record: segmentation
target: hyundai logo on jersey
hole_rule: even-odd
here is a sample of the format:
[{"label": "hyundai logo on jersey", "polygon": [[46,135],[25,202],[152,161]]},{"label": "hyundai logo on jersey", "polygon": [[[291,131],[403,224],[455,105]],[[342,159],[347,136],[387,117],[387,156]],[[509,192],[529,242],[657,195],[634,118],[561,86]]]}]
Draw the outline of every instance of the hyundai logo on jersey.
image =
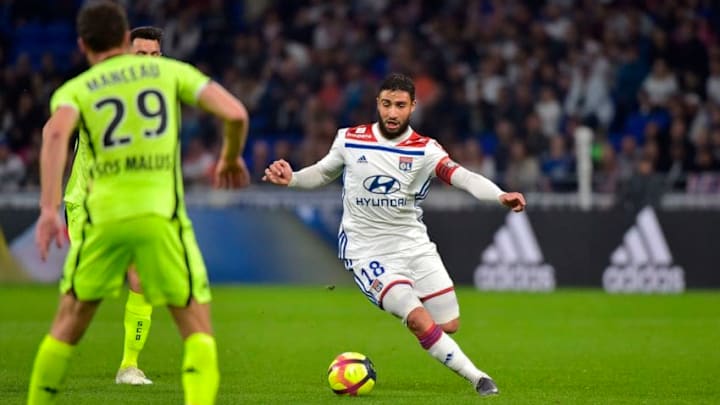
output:
[{"label": "hyundai logo on jersey", "polygon": [[383,175],[377,175],[366,178],[363,183],[365,189],[372,193],[377,194],[381,194],[385,195],[394,193],[400,190],[400,185],[399,181],[392,177]]}]

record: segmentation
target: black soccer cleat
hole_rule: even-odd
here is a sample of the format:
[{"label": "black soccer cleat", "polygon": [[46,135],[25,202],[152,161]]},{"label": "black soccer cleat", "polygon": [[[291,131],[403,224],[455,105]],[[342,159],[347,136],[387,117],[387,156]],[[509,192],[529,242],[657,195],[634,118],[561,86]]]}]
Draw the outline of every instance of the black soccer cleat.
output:
[{"label": "black soccer cleat", "polygon": [[476,386],[476,390],[479,395],[484,396],[496,395],[500,393],[496,385],[492,379],[488,377],[481,377]]}]

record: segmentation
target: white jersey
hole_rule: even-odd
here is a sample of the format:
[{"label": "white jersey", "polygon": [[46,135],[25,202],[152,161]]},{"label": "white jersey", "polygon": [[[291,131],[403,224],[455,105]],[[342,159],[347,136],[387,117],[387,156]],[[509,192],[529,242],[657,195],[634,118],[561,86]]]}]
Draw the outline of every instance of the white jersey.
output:
[{"label": "white jersey", "polygon": [[419,135],[410,128],[398,139],[388,140],[381,136],[377,123],[340,129],[328,154],[318,164],[323,172],[338,175],[343,172],[343,214],[339,234],[339,258],[352,260],[377,256],[392,255],[416,256],[425,252],[436,252],[435,244],[430,241],[422,217],[423,213],[420,204],[427,196],[431,179],[439,177],[448,183],[453,171],[458,167],[449,157],[446,151],[433,139]]}]

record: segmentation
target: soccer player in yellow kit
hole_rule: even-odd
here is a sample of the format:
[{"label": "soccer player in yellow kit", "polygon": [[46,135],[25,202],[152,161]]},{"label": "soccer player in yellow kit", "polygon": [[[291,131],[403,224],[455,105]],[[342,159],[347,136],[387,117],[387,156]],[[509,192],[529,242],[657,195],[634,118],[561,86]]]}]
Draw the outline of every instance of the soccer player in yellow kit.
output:
[{"label": "soccer player in yellow kit", "polygon": [[[138,358],[147,340],[151,325],[152,306],[144,299],[139,278],[133,266],[128,269],[128,281],[129,291],[125,309],[124,322],[123,356],[115,380],[116,384],[144,385],[153,383],[138,366]],[[86,177],[79,173],[87,170],[83,166],[84,160],[80,158],[73,162],[71,177],[64,198],[66,209],[66,218],[68,225],[68,233],[71,243],[77,243],[81,237],[81,230],[79,225],[83,222],[84,213],[82,209],[77,209],[84,199],[87,188]],[[130,33],[131,53],[138,55],[162,56],[161,45],[163,30],[157,27],[146,26],[133,29]],[[88,144],[78,142],[75,147],[86,146]],[[78,154],[82,155],[88,152],[84,150],[77,150]]]},{"label": "soccer player in yellow kit", "polygon": [[201,405],[214,403],[219,382],[216,348],[209,313],[210,292],[206,270],[184,205],[178,128],[180,102],[198,106],[224,120],[224,142],[215,173],[215,185],[222,188],[239,187],[247,183],[249,176],[240,156],[247,134],[248,115],[242,103],[191,65],[165,58],[146,58],[126,53],[129,41],[127,18],[123,9],[113,1],[91,2],[80,11],[77,20],[78,43],[92,67],[61,86],[51,97],[52,115],[44,127],[41,154],[41,211],[36,232],[36,241],[42,258],[46,258],[50,243],[63,244],[62,221],[57,212],[61,200],[62,174],[67,156],[67,144],[73,132],[79,130],[79,145],[75,151],[84,169],[73,173],[84,178],[87,186],[81,203],[71,209],[80,210],[79,239],[71,244],[60,285],[61,297],[58,310],[49,333],[40,344],[31,375],[28,404],[51,404],[55,402],[74,351],[103,298],[120,294],[129,264],[135,264],[145,298],[151,305],[167,305],[184,341],[182,376],[186,404]]}]

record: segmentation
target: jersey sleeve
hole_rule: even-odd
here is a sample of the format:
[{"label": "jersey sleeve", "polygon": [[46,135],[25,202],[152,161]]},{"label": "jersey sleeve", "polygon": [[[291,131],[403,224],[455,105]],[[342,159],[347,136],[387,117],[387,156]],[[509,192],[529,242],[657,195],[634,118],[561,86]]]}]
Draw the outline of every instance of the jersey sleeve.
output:
[{"label": "jersey sleeve", "polygon": [[50,102],[50,111],[52,115],[55,111],[62,106],[68,106],[76,110],[76,111],[80,111],[80,106],[76,97],[75,90],[75,81],[70,81],[60,87],[55,91],[51,97]]},{"label": "jersey sleeve", "polygon": [[328,184],[337,178],[342,172],[344,168],[344,158],[342,149],[345,137],[346,130],[340,130],[337,135],[327,155],[315,164],[294,173],[289,185],[290,187],[307,188],[313,188]]},{"label": "jersey sleeve", "polygon": [[344,167],[344,156],[343,152],[345,137],[347,129],[339,130],[327,155],[320,160],[318,164],[325,173],[335,173],[336,178],[342,171]]},{"label": "jersey sleeve", "polygon": [[203,88],[210,82],[210,78],[193,66],[183,62],[177,61],[172,61],[175,67],[176,75],[178,82],[178,96],[181,101],[187,104],[196,105],[198,101],[199,95]]},{"label": "jersey sleeve", "polygon": [[448,154],[436,140],[431,140],[426,147],[427,164],[431,172],[431,177],[437,177],[447,184],[451,184],[451,178],[453,174],[457,169],[460,166],[450,158]]}]

